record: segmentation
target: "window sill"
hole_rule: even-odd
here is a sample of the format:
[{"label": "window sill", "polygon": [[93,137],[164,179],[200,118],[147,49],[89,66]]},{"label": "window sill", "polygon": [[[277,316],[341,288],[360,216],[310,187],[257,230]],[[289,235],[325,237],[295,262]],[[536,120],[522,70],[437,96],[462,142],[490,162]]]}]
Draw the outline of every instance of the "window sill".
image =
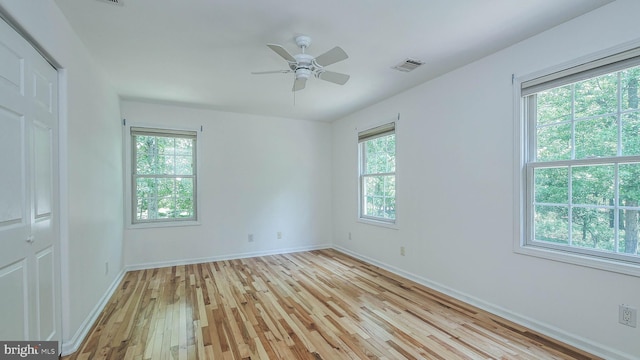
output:
[{"label": "window sill", "polygon": [[371,219],[358,217],[357,220],[358,222],[371,225],[388,228],[398,230],[399,228],[397,224],[397,222],[392,223],[390,222],[378,221]]},{"label": "window sill", "polygon": [[514,249],[514,253],[531,256],[582,266],[633,276],[640,277],[640,265],[627,262],[578,254],[570,252],[546,248],[533,245],[516,245]]},{"label": "window sill", "polygon": [[134,224],[130,223],[126,225],[127,229],[147,229],[154,228],[175,227],[198,226],[202,224],[198,221],[171,221],[169,222],[163,222],[141,223],[136,223]]}]

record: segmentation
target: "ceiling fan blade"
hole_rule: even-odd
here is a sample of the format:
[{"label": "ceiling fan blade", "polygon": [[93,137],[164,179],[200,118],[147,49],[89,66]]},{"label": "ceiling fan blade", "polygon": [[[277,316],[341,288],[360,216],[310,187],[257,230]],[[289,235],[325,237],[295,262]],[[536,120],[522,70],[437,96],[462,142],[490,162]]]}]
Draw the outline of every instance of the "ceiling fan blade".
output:
[{"label": "ceiling fan blade", "polygon": [[280,45],[276,44],[267,44],[267,46],[283,58],[289,62],[297,63],[296,62],[296,60],[285,48]]},{"label": "ceiling fan blade", "polygon": [[269,71],[255,72],[251,72],[251,74],[258,74],[256,75],[264,74],[268,74],[283,73],[287,73],[294,72],[291,70],[275,70],[273,71]]},{"label": "ceiling fan blade", "polygon": [[326,66],[349,58],[345,51],[341,48],[336,46],[334,48],[315,58],[316,63],[322,66]]},{"label": "ceiling fan blade", "polygon": [[304,89],[306,84],[306,78],[298,78],[296,79],[295,79],[292,91],[298,91]]},{"label": "ceiling fan blade", "polygon": [[336,84],[343,85],[349,80],[350,76],[346,74],[339,73],[330,71],[324,71],[320,73],[319,72],[318,77],[320,79],[331,82]]}]

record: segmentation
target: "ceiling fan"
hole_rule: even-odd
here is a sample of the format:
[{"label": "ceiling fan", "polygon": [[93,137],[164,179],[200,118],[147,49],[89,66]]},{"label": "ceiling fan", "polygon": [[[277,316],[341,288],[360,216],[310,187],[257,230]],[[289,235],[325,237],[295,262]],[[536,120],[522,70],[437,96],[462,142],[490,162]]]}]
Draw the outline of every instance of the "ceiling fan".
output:
[{"label": "ceiling fan", "polygon": [[283,70],[256,72],[252,72],[252,74],[295,73],[295,78],[292,91],[296,91],[304,89],[307,81],[312,75],[317,78],[340,85],[344,85],[349,79],[350,75],[325,70],[324,67],[349,58],[344,50],[337,46],[321,55],[314,57],[304,52],[311,42],[311,37],[302,35],[295,38],[296,45],[301,48],[301,53],[296,55],[291,55],[283,46],[276,44],[267,44],[268,47],[287,61],[289,69]]}]

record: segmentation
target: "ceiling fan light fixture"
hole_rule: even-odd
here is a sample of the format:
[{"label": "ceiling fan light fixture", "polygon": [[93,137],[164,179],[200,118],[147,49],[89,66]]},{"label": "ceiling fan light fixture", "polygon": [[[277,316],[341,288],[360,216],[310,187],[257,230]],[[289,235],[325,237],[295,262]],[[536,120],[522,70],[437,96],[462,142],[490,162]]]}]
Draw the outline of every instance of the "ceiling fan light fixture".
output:
[{"label": "ceiling fan light fixture", "polygon": [[311,76],[312,72],[310,69],[303,68],[299,68],[295,71],[295,75],[296,79],[301,79],[299,78],[307,79]]}]

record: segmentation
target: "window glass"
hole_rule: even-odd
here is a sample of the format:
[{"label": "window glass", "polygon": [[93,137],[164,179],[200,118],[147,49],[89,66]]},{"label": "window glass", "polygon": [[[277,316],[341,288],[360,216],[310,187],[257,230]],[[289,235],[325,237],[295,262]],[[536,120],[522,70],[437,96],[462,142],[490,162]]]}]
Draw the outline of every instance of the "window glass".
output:
[{"label": "window glass", "polygon": [[150,130],[139,128],[132,128],[131,135],[132,152],[134,160],[132,164],[132,203],[134,208],[132,212],[134,223],[157,222],[188,220],[196,220],[195,200],[196,192],[196,158],[195,154],[196,138],[195,133],[186,136],[183,132],[174,133],[170,131]]},{"label": "window glass", "polygon": [[580,80],[573,82],[555,78],[550,81],[550,88],[545,88],[545,83],[537,82],[534,91],[523,89],[523,101],[529,154],[522,172],[527,176],[525,213],[527,232],[524,244],[565,250],[585,255],[640,263],[638,248],[640,213],[640,116],[638,83],[640,79],[640,67],[636,63],[628,69],[613,68],[609,73],[599,68],[595,76],[568,74]]},{"label": "window glass", "polygon": [[367,136],[359,136],[360,141],[360,218],[394,223],[396,219],[396,142],[395,127],[388,124],[380,127],[381,133],[376,133],[376,128],[363,132]]}]

